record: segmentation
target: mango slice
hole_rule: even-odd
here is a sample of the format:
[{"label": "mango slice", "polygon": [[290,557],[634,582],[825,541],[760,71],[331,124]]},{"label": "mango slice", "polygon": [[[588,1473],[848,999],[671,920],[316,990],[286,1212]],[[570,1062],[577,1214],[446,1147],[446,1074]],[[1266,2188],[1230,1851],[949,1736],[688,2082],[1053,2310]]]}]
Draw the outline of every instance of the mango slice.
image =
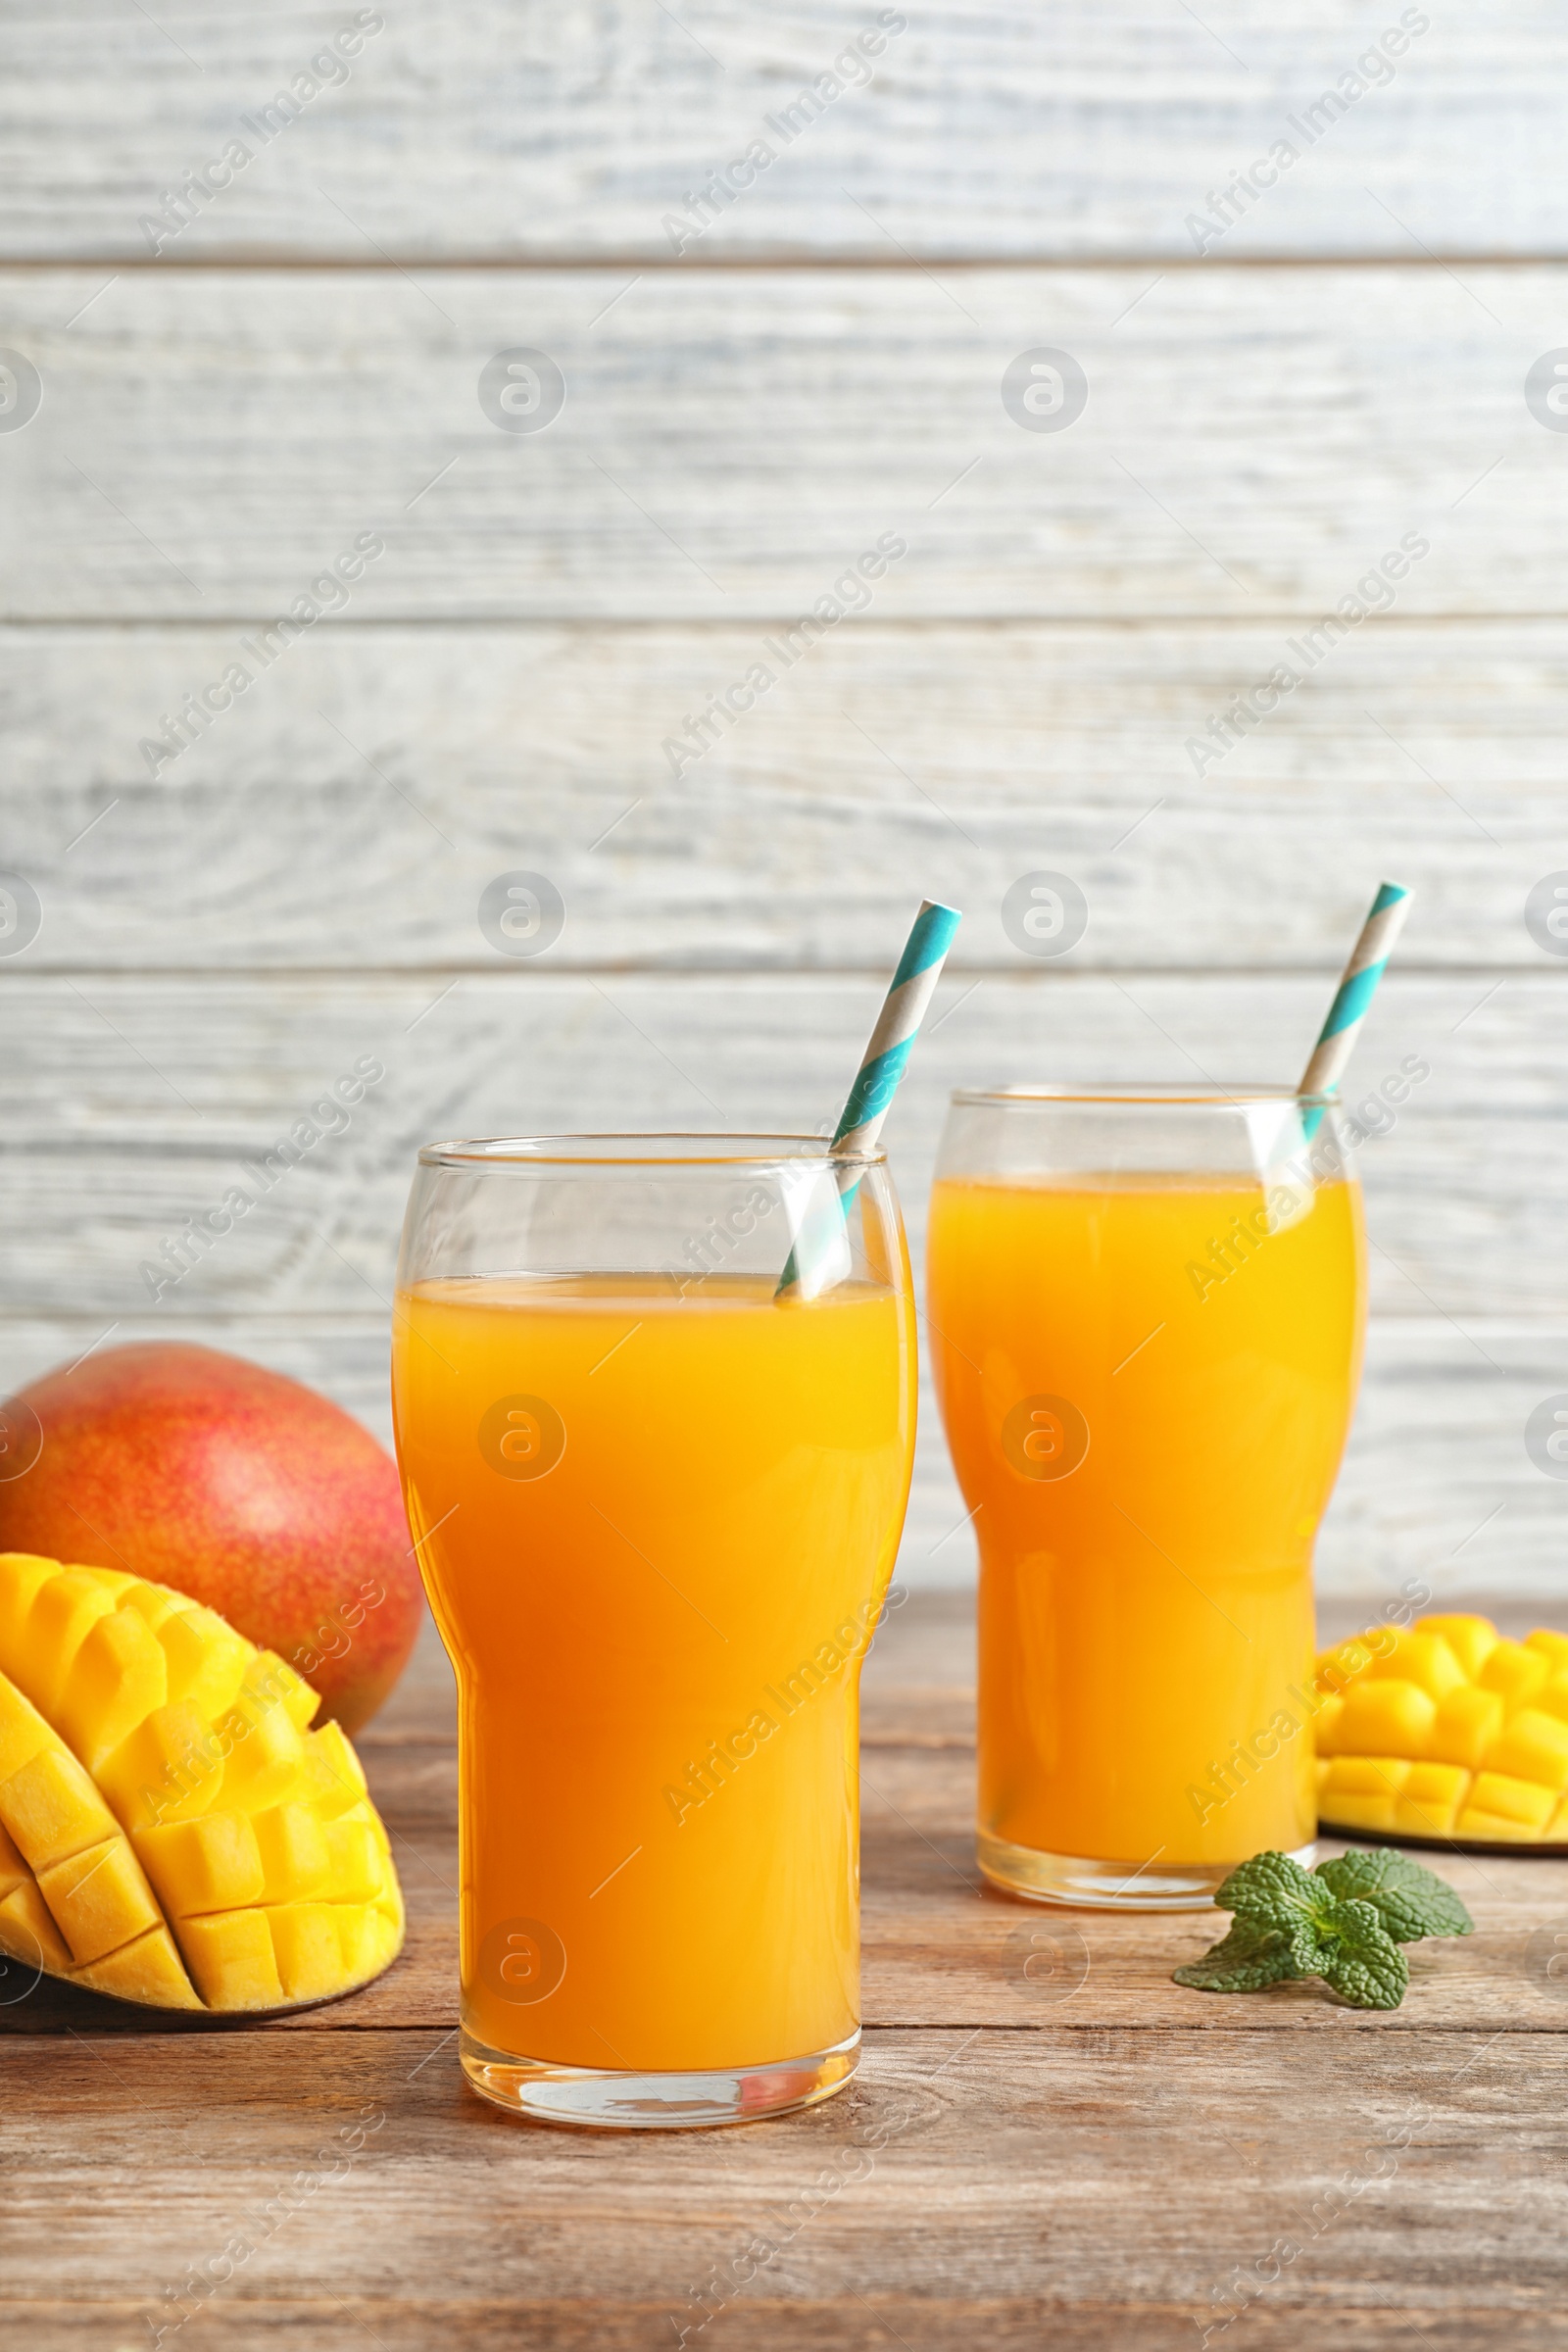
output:
[{"label": "mango slice", "polygon": [[319,1699],[295,1671],[183,1594],[123,1573],[0,1553],[0,1954],[9,1962],[142,2004],[169,2008],[266,2011],[335,1996],[378,1976],[401,1949],[406,1916],[387,1836],[368,1796],[362,1766],[338,1725],[310,1729]]},{"label": "mango slice", "polygon": [[1424,1616],[1406,1631],[1378,1630],[1320,1656],[1314,1687],[1320,1697],[1314,1720],[1320,1827],[1377,1838],[1530,1845],[1568,1843],[1568,1634],[1539,1628],[1523,1643],[1506,1640],[1484,1617],[1450,1614]]}]

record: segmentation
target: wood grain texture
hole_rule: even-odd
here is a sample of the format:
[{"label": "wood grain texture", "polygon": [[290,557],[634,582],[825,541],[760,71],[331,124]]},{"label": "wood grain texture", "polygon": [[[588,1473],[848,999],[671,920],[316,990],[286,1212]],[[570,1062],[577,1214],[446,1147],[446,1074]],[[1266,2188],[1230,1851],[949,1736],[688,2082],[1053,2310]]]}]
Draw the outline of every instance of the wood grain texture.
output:
[{"label": "wood grain texture", "polygon": [[[1229,231],[1226,251],[1416,255],[1415,236],[1444,253],[1563,251],[1565,231],[1553,92],[1565,68],[1561,16],[1543,1],[1475,16],[1437,11],[1400,60],[1317,139],[1289,126],[1399,22],[1400,9],[1345,3],[1285,19],[1258,0],[1217,0],[1198,17],[1133,0],[1079,0],[1045,12],[1022,0],[998,0],[981,12],[948,5],[908,11],[865,88],[849,87],[795,136],[770,134],[777,157],[687,254],[1194,255],[1187,215],[1280,138],[1301,158]],[[147,257],[140,220],[183,172],[247,136],[254,158],[164,251],[166,261],[255,254],[363,259],[374,242],[400,255],[610,253],[669,260],[665,219],[707,174],[742,153],[880,14],[840,0],[759,9],[713,0],[672,14],[613,3],[540,11],[507,0],[455,21],[427,0],[390,12],[338,87],[324,89],[266,147],[243,128],[357,13],[352,6],[270,19],[186,6],[147,20],[90,0],[14,11],[6,28],[1,197],[9,255]]]},{"label": "wood grain texture", "polygon": [[[1367,2304],[1376,2289],[1505,2315],[1560,2293],[1562,2260],[1548,2177],[1568,2061],[1561,2034],[1325,2036],[1310,2062],[1293,2036],[1268,2033],[970,2031],[970,2034],[876,2033],[856,2086],[813,2116],[750,2132],[715,2155],[705,2134],[651,2145],[532,2132],[479,2111],[434,2035],[379,2033],[227,2037],[217,2069],[211,2041],[117,2038],[110,2063],[99,2046],[21,2036],[7,2048],[8,2121],[22,2167],[7,2207],[9,2295],[58,2297],[57,2230],[69,2227],[76,2297],[162,2296],[252,2221],[252,2252],[213,2300],[234,2322],[247,2299],[430,2296],[520,2302],[578,2294],[590,2266],[596,2299],[660,2299],[679,2322],[693,2315],[692,2289],[760,2233],[780,2249],[764,2285],[795,2302],[922,2293],[983,2301],[1003,2280],[1013,2295],[1093,2306],[1115,2277],[1123,2299],[1211,2312],[1211,2290],[1286,2233],[1312,2254],[1265,2299],[1296,2308]],[[318,2154],[368,2110],[382,2121],[352,2167],[309,2192]],[[265,2207],[297,2181],[299,2205],[263,2237]],[[81,2180],[81,2133],[93,2143],[92,2189]],[[898,2134],[859,2167],[878,2126]]]},{"label": "wood grain texture", "polygon": [[[870,2352],[896,2338],[918,2352],[949,2352],[982,2339],[999,2352],[1038,2352],[1043,2333],[1054,2352],[1189,2352],[1195,2340],[1193,2308],[1121,2298],[1075,2304],[1039,2294],[978,2296],[917,2291],[863,2295],[852,2287],[839,2300],[815,2302],[753,2289],[698,2339],[730,2352]],[[450,2340],[482,2352],[643,2352],[668,2336],[668,2302],[608,2301],[591,2294],[514,2302],[472,2294],[449,2302],[415,2291],[394,2301],[357,2293],[328,2295],[314,2302],[280,2294],[248,2296],[236,2312],[217,2311],[202,2323],[210,2342],[230,2347],[261,2342],[298,2352],[336,2352],[346,2333],[363,2328],[391,2352],[425,2352],[430,2343]],[[1439,2352],[1467,2352],[1493,2342],[1537,2352],[1568,2342],[1568,2326],[1544,2300],[1525,2308],[1467,2291],[1435,2308],[1429,2294],[1397,2292],[1377,2280],[1346,2283],[1331,2310],[1252,2303],[1248,2312],[1247,2337],[1269,2352],[1298,2352],[1304,2328],[1342,2352],[1404,2352],[1413,2329]],[[74,2305],[30,2300],[13,2306],[33,2352],[122,2352],[145,2341],[145,2307],[106,2300]]]},{"label": "wood grain texture", "polygon": [[870,966],[934,879],[966,911],[953,964],[1030,967],[1002,928],[1001,899],[1020,873],[1044,866],[1070,872],[1089,900],[1089,930],[1060,967],[1315,965],[1327,980],[1379,874],[1397,874],[1418,892],[1400,962],[1554,970],[1524,925],[1528,891],[1568,858],[1559,778],[1568,698],[1556,622],[1373,620],[1338,646],[1304,687],[1198,778],[1187,746],[1280,656],[1288,625],[1230,622],[888,624],[870,612],[825,639],[678,779],[662,742],[759,654],[760,632],[732,624],[318,627],[153,781],[137,742],[237,648],[237,630],[71,626],[0,630],[0,720],[9,752],[5,863],[28,877],[43,903],[42,931],[0,980],[32,971],[247,966],[464,968],[498,963],[477,926],[478,894],[494,874],[524,866],[552,877],[566,911],[549,965]]},{"label": "wood grain texture", "polygon": [[[1175,1987],[1168,1970],[1208,1935],[1203,1919],[1109,1918],[1024,1905],[970,1886],[971,1762],[905,1747],[867,1750],[864,1835],[866,2055],[853,2090],[813,2115],[713,2140],[591,2139],[509,2126],[461,2086],[450,2038],[456,1997],[455,1896],[424,1865],[451,1866],[456,1814],[450,1683],[429,1637],[365,1751],[412,1900],[410,1951],[376,1987],[281,2025],[192,2029],[53,1987],[0,2015],[0,2066],[15,2172],[0,2216],[5,2312],[33,2344],[118,2347],[185,2313],[211,2342],[322,2345],[348,2320],[381,2343],[646,2344],[696,2321],[717,2345],[862,2345],[889,2329],[921,2352],[972,2340],[1173,2347],[1215,2316],[1239,2270],[1250,2279],[1250,2334],[1294,2345],[1306,2323],[1333,2342],[1382,2348],[1415,2329],[1437,2345],[1553,2342],[1562,2268],[1552,2177],[1568,2011],[1527,1946],[1531,1930],[1566,1916],[1568,1865],[1452,1863],[1479,1925],[1474,1938],[1421,1947],[1405,2006],[1386,2015],[1348,2012],[1302,1986],[1228,2001]],[[917,1596],[888,1617],[865,1667],[867,1724],[907,1725],[938,1692],[960,1704],[972,1660],[956,1600]],[[758,2235],[774,2249],[754,2279],[735,2258]]]},{"label": "wood grain texture", "polygon": [[[43,406],[3,447],[13,548],[3,606],[7,616],[222,621],[209,685],[251,625],[281,612],[366,532],[386,543],[347,600],[346,618],[690,617],[790,624],[885,535],[907,544],[869,600],[876,617],[1313,616],[1335,608],[1402,538],[1429,546],[1396,589],[1401,614],[1560,612],[1562,573],[1541,515],[1555,495],[1562,442],[1526,410],[1524,374],[1561,336],[1562,270],[1232,268],[1227,264],[1133,287],[1116,270],[977,270],[955,295],[920,270],[683,271],[450,271],[426,289],[405,272],[0,272],[10,342],[40,371]],[[1019,352],[1064,346],[1087,371],[1089,405],[1066,431],[1021,430],[1002,406],[1002,372]],[[564,372],[565,406],[545,431],[499,431],[479,407],[479,372],[496,353],[542,347]]]}]

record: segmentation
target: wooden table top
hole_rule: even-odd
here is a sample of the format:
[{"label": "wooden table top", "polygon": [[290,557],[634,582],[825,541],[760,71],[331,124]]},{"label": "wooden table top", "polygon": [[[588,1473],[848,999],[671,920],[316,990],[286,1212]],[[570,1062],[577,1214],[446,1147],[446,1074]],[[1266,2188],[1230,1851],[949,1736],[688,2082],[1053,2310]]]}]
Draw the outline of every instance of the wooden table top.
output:
[{"label": "wooden table top", "polygon": [[1563,2180],[1568,1987],[1547,1976],[1550,1929],[1568,1930],[1568,1863],[1486,1859],[1445,1865],[1478,1921],[1473,1938],[1416,1947],[1406,2004],[1391,2014],[1349,2012],[1303,1984],[1229,1999],[1178,1988],[1168,1972],[1212,1939],[1209,1918],[1055,1911],[1013,1901],[981,1884],[972,1858],[973,1644],[966,1598],[909,1599],[880,1633],[864,1676],[864,2060],[850,2090],[809,2114],[723,2132],[602,2136],[521,2126],[485,2107],[462,2082],[457,2062],[456,1761],[450,1677],[432,1637],[362,1746],[410,1896],[409,1946],[386,1978],[349,2000],[269,2026],[159,2020],[55,1985],[1,2011],[0,2313],[28,2352],[120,2352],[121,2347],[493,2346],[650,2352],[684,2342],[710,2348],[1148,2347],[1241,2346],[1522,2348],[1568,2342]]}]

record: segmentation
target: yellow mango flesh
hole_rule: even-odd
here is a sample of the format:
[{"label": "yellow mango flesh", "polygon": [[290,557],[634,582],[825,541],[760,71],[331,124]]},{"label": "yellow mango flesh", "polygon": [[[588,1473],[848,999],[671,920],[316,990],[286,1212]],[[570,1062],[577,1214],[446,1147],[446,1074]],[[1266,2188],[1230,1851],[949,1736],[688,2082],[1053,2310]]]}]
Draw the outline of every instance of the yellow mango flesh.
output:
[{"label": "yellow mango flesh", "polygon": [[168,1683],[165,1655],[157,1638],[137,1612],[117,1607],[94,1622],[76,1651],[67,1687],[53,1708],[43,1710],[89,1770],[95,1770],[166,1697]]},{"label": "yellow mango flesh", "polygon": [[55,1721],[64,1685],[83,1642],[97,1619],[115,1610],[117,1587],[132,1580],[116,1574],[114,1583],[109,1582],[110,1572],[69,1568],[39,1588],[26,1618],[19,1658],[21,1670],[13,1679],[48,1721]]},{"label": "yellow mango flesh", "polygon": [[1388,1657],[1374,1658],[1366,1670],[1367,1681],[1396,1681],[1417,1687],[1438,1703],[1456,1688],[1465,1686],[1468,1678],[1446,1640],[1431,1632],[1411,1632],[1398,1641]]},{"label": "yellow mango flesh", "polygon": [[1551,1675],[1551,1660],[1540,1650],[1508,1641],[1499,1641],[1487,1656],[1476,1679],[1482,1687],[1497,1690],[1510,1707],[1528,1704]]},{"label": "yellow mango flesh", "polygon": [[160,2007],[266,2010],[334,1996],[377,1976],[402,1948],[405,1910],[385,1832],[369,1801],[358,1758],[336,1724],[310,1730],[319,1699],[290,1667],[180,1593],[120,1573],[0,1553],[0,1964],[8,1992],[19,1970],[58,1976],[129,2000]]},{"label": "yellow mango flesh", "polygon": [[1430,1757],[1472,1770],[1478,1767],[1502,1728],[1507,1708],[1501,1694],[1470,1684],[1450,1691],[1439,1705],[1427,1745]]},{"label": "yellow mango flesh", "polygon": [[0,1555],[0,1654],[6,1654],[18,1645],[23,1625],[42,1585],[60,1574],[60,1562],[36,1555],[11,1553]]},{"label": "yellow mango flesh", "polygon": [[1489,1653],[1497,1644],[1499,1638],[1491,1622],[1478,1616],[1457,1614],[1436,1614],[1421,1618],[1418,1628],[1423,1632],[1441,1638],[1447,1645],[1468,1681],[1474,1682]]},{"label": "yellow mango flesh", "polygon": [[1319,1703],[1314,1720],[1320,1826],[1360,1836],[1528,1844],[1568,1842],[1568,1636],[1540,1628],[1522,1643],[1501,1639],[1489,1621],[1473,1615],[1430,1615],[1400,1634],[1380,1632],[1324,1653],[1318,1661]]},{"label": "yellow mango flesh", "polygon": [[250,1646],[215,1613],[205,1608],[196,1607],[166,1614],[155,1629],[166,1667],[168,1700],[189,1701],[205,1720],[214,1720],[227,1710],[237,1698],[251,1656]]}]

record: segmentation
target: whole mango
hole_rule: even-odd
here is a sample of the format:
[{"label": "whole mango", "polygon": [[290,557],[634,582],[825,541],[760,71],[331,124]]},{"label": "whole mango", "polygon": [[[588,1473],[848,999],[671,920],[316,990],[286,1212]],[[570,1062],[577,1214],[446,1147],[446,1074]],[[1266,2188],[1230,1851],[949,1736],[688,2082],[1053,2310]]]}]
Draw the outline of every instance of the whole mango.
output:
[{"label": "whole mango", "polygon": [[87,1562],[171,1586],[221,1614],[240,1634],[288,1660],[319,1692],[326,1717],[355,1732],[375,1712],[402,1671],[417,1633],[424,1601],[394,1463],[369,1433],[335,1404],[283,1375],[196,1344],[159,1342],[105,1348],[20,1391],[4,1409],[20,1469],[0,1480],[0,1547]]}]

